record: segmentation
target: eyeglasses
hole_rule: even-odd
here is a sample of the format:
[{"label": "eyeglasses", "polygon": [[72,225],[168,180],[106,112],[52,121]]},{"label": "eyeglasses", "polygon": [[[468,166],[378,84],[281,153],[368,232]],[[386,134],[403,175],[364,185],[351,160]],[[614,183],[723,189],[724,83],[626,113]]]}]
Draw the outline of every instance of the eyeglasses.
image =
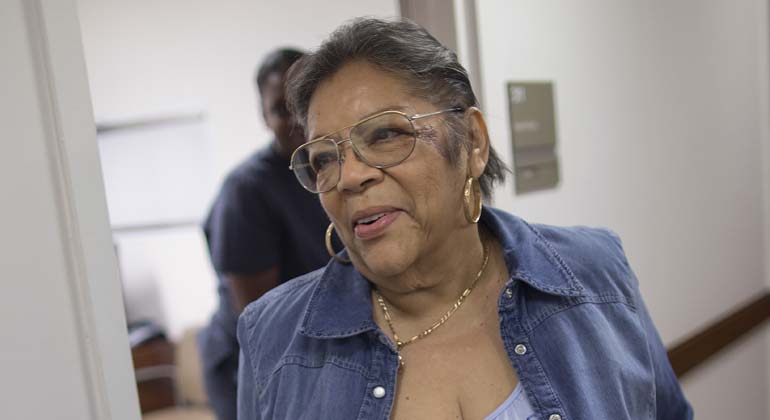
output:
[{"label": "eyeglasses", "polygon": [[[349,141],[354,153],[361,161],[374,168],[382,169],[395,166],[406,160],[413,153],[418,135],[413,121],[450,112],[458,112],[463,110],[457,107],[423,114],[408,115],[399,111],[385,111],[368,117],[351,126],[340,129],[333,133],[320,137],[302,145],[293,152],[289,167],[294,173],[301,185],[307,190],[313,193],[327,192],[335,188],[340,179],[344,155],[341,145]],[[335,137],[347,129],[351,129],[346,140]]]}]

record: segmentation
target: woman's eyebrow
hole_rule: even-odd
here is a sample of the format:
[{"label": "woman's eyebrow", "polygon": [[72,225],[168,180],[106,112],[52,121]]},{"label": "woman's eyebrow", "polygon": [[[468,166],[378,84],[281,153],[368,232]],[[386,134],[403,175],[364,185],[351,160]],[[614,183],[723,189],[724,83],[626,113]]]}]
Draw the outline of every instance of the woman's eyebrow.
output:
[{"label": "woman's eyebrow", "polygon": [[[344,127],[328,132],[318,135],[309,135],[309,141],[310,141],[322,138],[338,132],[351,127],[368,118],[377,114],[387,111],[399,111],[401,112],[412,111],[415,109],[413,107],[405,105],[388,105],[390,106],[385,106],[374,111],[359,119],[354,123]],[[307,134],[313,134],[312,132]]]}]

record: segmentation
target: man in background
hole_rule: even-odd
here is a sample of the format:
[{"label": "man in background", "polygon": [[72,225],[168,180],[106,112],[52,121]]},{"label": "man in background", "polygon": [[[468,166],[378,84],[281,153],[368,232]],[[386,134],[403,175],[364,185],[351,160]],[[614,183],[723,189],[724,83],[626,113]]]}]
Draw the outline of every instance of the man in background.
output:
[{"label": "man in background", "polygon": [[246,305],[274,287],[292,278],[323,266],[330,259],[324,246],[324,233],[329,222],[316,196],[303,190],[288,167],[291,154],[305,139],[305,135],[286,108],[284,92],[285,76],[290,66],[304,54],[294,49],[279,49],[269,54],[258,68],[255,80],[260,99],[263,119],[275,136],[268,146],[257,151],[228,174],[204,225],[212,263],[219,277],[219,308],[199,337],[204,379],[209,401],[219,420],[236,420],[236,384],[239,348],[236,337],[237,317]]}]

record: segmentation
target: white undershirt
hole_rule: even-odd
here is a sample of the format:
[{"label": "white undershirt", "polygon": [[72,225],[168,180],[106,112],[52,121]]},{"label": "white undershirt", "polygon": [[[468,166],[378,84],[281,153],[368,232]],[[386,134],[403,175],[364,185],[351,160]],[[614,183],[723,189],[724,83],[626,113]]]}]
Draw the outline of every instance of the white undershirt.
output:
[{"label": "white undershirt", "polygon": [[524,391],[520,384],[518,384],[510,395],[501,405],[485,418],[485,420],[527,420],[535,414]]}]

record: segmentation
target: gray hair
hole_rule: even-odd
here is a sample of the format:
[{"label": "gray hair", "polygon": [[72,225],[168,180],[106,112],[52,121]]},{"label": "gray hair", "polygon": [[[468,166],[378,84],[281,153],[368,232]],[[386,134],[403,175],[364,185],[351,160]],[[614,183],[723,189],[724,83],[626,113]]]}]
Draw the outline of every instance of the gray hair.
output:
[{"label": "gray hair", "polygon": [[[310,101],[319,84],[333,75],[345,64],[357,60],[363,60],[403,80],[414,94],[443,109],[457,107],[464,110],[478,105],[467,72],[459,62],[455,53],[441,44],[423,28],[408,20],[387,21],[369,18],[357,18],[336,29],[321,45],[318,50],[303,57],[290,69],[287,82],[287,102],[289,109],[302,125],[306,124]],[[469,147],[468,130],[460,113],[449,113],[446,118],[450,128],[449,145],[445,155],[452,163],[459,159],[462,147]],[[489,159],[483,174],[478,180],[485,200],[491,198],[493,183],[504,181],[508,169],[490,145]]]}]

